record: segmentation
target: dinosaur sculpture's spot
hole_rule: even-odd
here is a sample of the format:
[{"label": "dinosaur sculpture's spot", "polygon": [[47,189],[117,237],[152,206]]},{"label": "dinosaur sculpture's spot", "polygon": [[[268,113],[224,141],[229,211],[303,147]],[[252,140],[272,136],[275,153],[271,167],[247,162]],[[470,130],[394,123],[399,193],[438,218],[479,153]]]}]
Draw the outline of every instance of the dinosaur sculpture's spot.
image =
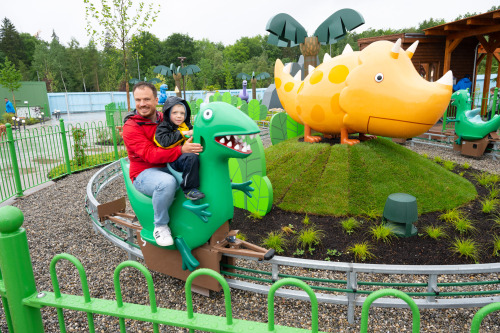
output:
[{"label": "dinosaur sculpture's spot", "polygon": [[334,67],[333,67],[328,76],[329,81],[335,84],[337,84],[341,83],[345,81],[349,73],[349,69],[344,65],[338,65]]},{"label": "dinosaur sculpture's spot", "polygon": [[293,91],[292,90],[294,86],[294,83],[292,82],[287,82],[284,87],[284,90],[287,92]]},{"label": "dinosaur sculpture's spot", "polygon": [[281,86],[282,82],[279,78],[275,78],[275,83],[276,89],[279,89]]},{"label": "dinosaur sculpture's spot", "polygon": [[339,113],[341,110],[339,102],[340,98],[340,94],[338,93],[336,94],[334,94],[331,99],[331,107],[332,113]]},{"label": "dinosaur sculpture's spot", "polygon": [[311,116],[312,120],[316,122],[320,122],[324,121],[325,117],[325,113],[322,107],[321,106],[316,104],[317,105],[314,105],[311,112]]},{"label": "dinosaur sculpture's spot", "polygon": [[302,89],[304,85],[304,83],[303,81],[299,87],[298,91],[297,92],[298,95]]},{"label": "dinosaur sculpture's spot", "polygon": [[300,106],[297,106],[296,109],[297,114],[300,115],[302,111]]},{"label": "dinosaur sculpture's spot", "polygon": [[323,72],[319,70],[315,70],[312,74],[310,78],[310,83],[313,85],[318,83],[321,82],[321,81],[323,77]]}]

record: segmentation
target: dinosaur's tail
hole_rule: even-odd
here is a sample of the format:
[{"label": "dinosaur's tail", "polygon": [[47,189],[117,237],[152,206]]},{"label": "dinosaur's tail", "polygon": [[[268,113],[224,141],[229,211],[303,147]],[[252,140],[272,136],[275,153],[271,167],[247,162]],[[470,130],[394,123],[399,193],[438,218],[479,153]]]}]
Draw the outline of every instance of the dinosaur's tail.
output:
[{"label": "dinosaur's tail", "polygon": [[297,93],[300,88],[302,83],[301,79],[301,72],[299,71],[294,78],[290,75],[290,71],[291,65],[284,66],[280,59],[277,59],[275,65],[275,80],[276,90],[281,103],[284,109],[287,113],[293,119],[297,122],[303,124],[297,109]]}]

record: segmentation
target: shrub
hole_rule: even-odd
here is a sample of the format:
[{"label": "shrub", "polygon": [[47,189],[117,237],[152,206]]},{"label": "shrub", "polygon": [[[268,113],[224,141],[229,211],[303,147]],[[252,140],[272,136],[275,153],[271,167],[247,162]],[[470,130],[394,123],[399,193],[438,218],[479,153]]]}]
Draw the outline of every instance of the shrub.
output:
[{"label": "shrub", "polygon": [[250,212],[250,214],[246,217],[256,220],[260,220],[264,217],[262,216],[257,212]]},{"label": "shrub", "polygon": [[472,221],[464,217],[465,218],[461,218],[453,222],[452,223],[457,231],[458,231],[462,234],[468,232],[473,231],[476,229],[473,225]]},{"label": "shrub", "polygon": [[497,183],[500,182],[500,176],[495,174],[491,174],[486,172],[483,172],[474,176],[477,182],[481,185],[486,187],[493,186]]},{"label": "shrub", "polygon": [[356,261],[356,259],[357,259],[361,261],[365,261],[367,259],[375,258],[375,255],[371,252],[372,248],[373,247],[367,243],[369,242],[365,242],[361,243],[357,243],[347,249],[348,251],[353,253]]},{"label": "shrub", "polygon": [[444,221],[448,223],[452,223],[455,221],[465,217],[463,213],[459,210],[457,208],[453,208],[455,209],[448,210],[444,213],[439,216],[439,219]]},{"label": "shrub", "polygon": [[422,155],[424,158],[428,158],[429,157],[427,153],[423,153]]},{"label": "shrub", "polygon": [[305,250],[301,249],[296,249],[296,250],[293,254],[293,255],[298,256],[303,256],[305,252]]},{"label": "shrub", "polygon": [[369,232],[372,236],[372,238],[377,240],[378,241],[382,240],[383,242],[390,243],[391,239],[395,236],[394,232],[392,228],[385,224],[381,224],[379,225],[370,227]]},{"label": "shrub", "polygon": [[494,235],[493,244],[493,256],[500,256],[500,237],[498,235]]},{"label": "shrub", "polygon": [[286,243],[287,243],[286,239],[281,232],[270,231],[272,232],[268,233],[267,237],[263,239],[262,245],[267,248],[271,248],[275,250],[277,252],[276,253],[280,254],[284,252],[286,247]]},{"label": "shrub", "polygon": [[359,228],[361,224],[361,222],[352,217],[348,219],[340,221],[342,227],[346,233],[350,235],[351,234],[353,233],[355,229]]},{"label": "shrub", "polygon": [[316,229],[316,227],[312,226],[310,228],[304,229],[300,231],[297,237],[297,245],[302,248],[304,249],[308,248],[311,251],[315,245],[320,245],[321,241],[324,236],[324,231],[319,229]]},{"label": "shrub", "polygon": [[439,156],[435,156],[433,160],[435,161],[433,162],[439,163],[443,162],[442,158]]},{"label": "shrub", "polygon": [[456,164],[455,162],[451,161],[444,161],[443,163],[443,167],[448,170],[451,171],[455,168]]},{"label": "shrub", "polygon": [[464,169],[468,169],[472,166],[470,164],[466,162],[466,164],[465,162],[462,166]]},{"label": "shrub", "polygon": [[86,155],[84,150],[87,146],[87,144],[84,140],[86,136],[86,131],[80,128],[73,128],[72,131],[73,141],[74,139],[73,147],[74,155],[74,159],[77,165],[81,165],[85,164]]},{"label": "shrub", "polygon": [[302,221],[304,225],[308,225],[310,224],[310,220],[307,214],[306,214],[303,220]]},{"label": "shrub", "polygon": [[364,212],[364,214],[367,218],[369,220],[375,220],[380,216],[381,216],[379,212],[375,209],[371,209],[370,211]]},{"label": "shrub", "polygon": [[494,211],[495,211],[496,208],[498,204],[498,199],[493,199],[487,198],[481,201],[482,208],[482,212],[488,214]]},{"label": "shrub", "polygon": [[476,242],[470,239],[460,239],[456,238],[452,244],[451,250],[455,253],[459,254],[460,256],[464,256],[473,260],[474,260],[476,263],[479,255],[479,251],[478,246]]},{"label": "shrub", "polygon": [[490,190],[489,197],[491,199],[500,199],[500,187],[494,186],[492,186]]},{"label": "shrub", "polygon": [[441,226],[426,226],[424,229],[424,231],[427,235],[429,237],[438,240],[438,239],[446,236],[446,234]]},{"label": "shrub", "polygon": [[241,239],[239,240],[245,241],[247,240],[247,236],[245,234],[237,232],[239,233],[236,234],[236,238]]}]

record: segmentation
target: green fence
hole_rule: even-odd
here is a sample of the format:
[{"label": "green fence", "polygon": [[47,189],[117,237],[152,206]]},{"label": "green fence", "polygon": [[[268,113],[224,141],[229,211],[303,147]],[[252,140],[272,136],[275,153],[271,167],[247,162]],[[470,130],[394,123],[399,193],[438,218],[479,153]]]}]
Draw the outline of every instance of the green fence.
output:
[{"label": "green fence", "polygon": [[[0,176],[2,180],[0,184],[0,203],[14,196],[21,197],[26,190],[42,184],[49,181],[72,173],[108,163],[126,155],[122,140],[115,129],[115,118],[122,119],[120,109],[111,109],[106,113],[111,115],[106,123],[98,122],[65,125],[64,121],[61,119],[58,126],[44,126],[36,128],[13,128],[11,124],[6,124],[6,131],[0,135]],[[122,124],[123,120],[119,120],[118,124]]]},{"label": "green fence", "polygon": [[[281,279],[274,283],[268,294],[268,323],[264,323],[245,320],[233,319],[229,286],[221,275],[209,269],[199,269],[192,273],[186,281],[185,290],[187,311],[167,309],[157,307],[152,275],[142,264],[134,261],[123,262],[115,269],[113,277],[116,300],[91,298],[85,271],[80,261],[72,255],[66,254],[55,255],[50,264],[50,274],[54,292],[37,291],[25,230],[22,226],[24,218],[23,214],[17,207],[5,206],[0,209],[0,295],[9,332],[45,332],[40,309],[44,307],[54,307],[57,311],[60,332],[66,332],[64,310],[80,311],[86,313],[89,332],[95,332],[94,315],[101,315],[119,318],[120,332],[126,332],[125,319],[147,322],[152,324],[154,332],[159,332],[159,325],[187,328],[191,332],[198,330],[212,332],[318,332],[318,304],[315,293],[305,282],[292,278]],[[308,294],[311,305],[311,330],[275,325],[274,314],[274,297],[277,290],[284,286],[292,286],[300,288]],[[226,313],[225,317],[194,313],[191,288],[193,280],[200,275],[208,275],[216,279],[223,287]],[[125,267],[131,267],[141,271],[146,281],[148,289],[149,306],[123,302],[120,280],[120,274]],[[367,332],[370,305],[378,298],[386,296],[398,297],[405,301],[411,309],[413,318],[412,332],[420,332],[420,312],[414,301],[405,293],[392,289],[383,289],[371,293],[363,304],[360,328],[360,332]],[[80,278],[83,296],[78,296],[61,293],[55,265],[62,260],[67,260],[75,266]],[[471,327],[471,332],[478,332],[483,318],[492,312],[500,310],[500,303],[494,303],[484,307],[474,316]]]}]

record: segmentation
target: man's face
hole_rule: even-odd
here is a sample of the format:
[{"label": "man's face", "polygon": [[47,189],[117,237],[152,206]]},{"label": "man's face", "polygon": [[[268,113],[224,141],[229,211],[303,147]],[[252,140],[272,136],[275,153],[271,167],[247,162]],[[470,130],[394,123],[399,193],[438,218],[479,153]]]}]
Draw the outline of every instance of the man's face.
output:
[{"label": "man's face", "polygon": [[185,116],[186,112],[184,107],[181,105],[174,105],[170,111],[170,118],[171,122],[178,126],[184,122],[185,120]]},{"label": "man's face", "polygon": [[148,87],[138,87],[134,92],[134,96],[137,113],[141,116],[148,119],[155,120],[156,116],[156,106],[158,102],[158,97],[155,98],[152,90]]}]

